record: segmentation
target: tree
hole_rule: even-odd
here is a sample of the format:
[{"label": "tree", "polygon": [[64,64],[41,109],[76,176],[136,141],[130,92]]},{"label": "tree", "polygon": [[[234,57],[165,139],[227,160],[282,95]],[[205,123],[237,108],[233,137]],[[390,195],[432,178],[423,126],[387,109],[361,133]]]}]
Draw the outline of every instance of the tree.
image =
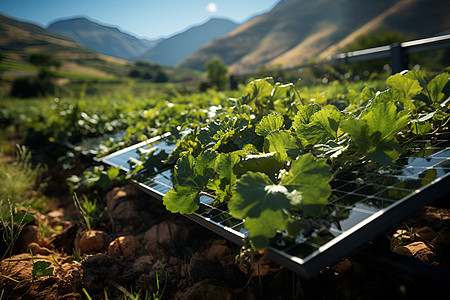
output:
[{"label": "tree", "polygon": [[222,61],[219,59],[215,58],[210,60],[206,63],[206,68],[207,76],[208,80],[212,87],[213,87],[219,90],[223,90],[228,81],[228,69],[226,64]]},{"label": "tree", "polygon": [[135,78],[139,78],[141,75],[141,74],[139,70],[134,69],[129,72],[129,77]]},{"label": "tree", "polygon": [[50,54],[48,53],[40,52],[36,52],[29,55],[29,62],[37,67],[39,71],[38,76],[38,77],[43,78],[48,78],[53,76],[53,72],[52,74],[51,69],[53,67],[58,68],[61,66],[61,62]]},{"label": "tree", "polygon": [[15,79],[13,82],[10,93],[12,96],[24,98],[31,97],[36,97],[48,95],[54,93],[56,86],[52,79],[54,75],[51,68],[60,68],[61,62],[50,54],[42,52],[31,53],[29,57],[29,62],[38,68],[38,76],[20,77]]}]

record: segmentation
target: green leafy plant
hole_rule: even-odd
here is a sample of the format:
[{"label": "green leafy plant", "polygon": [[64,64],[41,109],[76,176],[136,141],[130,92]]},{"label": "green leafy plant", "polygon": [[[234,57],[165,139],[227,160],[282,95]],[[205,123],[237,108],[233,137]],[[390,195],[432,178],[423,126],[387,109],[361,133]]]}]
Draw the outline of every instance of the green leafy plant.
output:
[{"label": "green leafy plant", "polygon": [[124,184],[122,183],[125,182],[125,175],[120,174],[120,168],[116,167],[105,168],[105,166],[102,165],[98,166],[91,167],[84,171],[81,176],[77,175],[73,175],[67,179],[67,181],[72,192],[84,188],[97,188],[103,191],[107,191],[116,185]]},{"label": "green leafy plant", "polygon": [[14,214],[14,206],[8,199],[7,204],[3,204],[3,199],[0,203],[1,207],[8,207],[9,215],[9,220],[5,219],[2,214],[0,217],[0,221],[3,228],[3,233],[2,238],[6,248],[2,250],[2,255],[1,260],[12,255],[14,245],[18,238],[24,226],[28,223],[34,221],[34,217],[27,212]]},{"label": "green leafy plant", "polygon": [[82,250],[78,249],[73,248],[72,251],[74,257],[76,261],[81,262],[82,258],[81,251]]},{"label": "green leafy plant", "polygon": [[51,263],[46,261],[36,261],[35,263],[32,251],[30,249],[31,258],[33,266],[32,271],[32,279],[34,282],[37,278],[45,276],[53,276],[54,269],[55,268],[51,267]]},{"label": "green leafy plant", "polygon": [[81,202],[78,197],[76,193],[73,194],[74,203],[88,231],[92,230],[99,222],[101,219],[101,215],[100,217],[101,212],[97,204],[97,200],[90,201],[87,196],[83,194],[83,201]]},{"label": "green leafy plant", "polygon": [[446,127],[450,119],[448,112],[450,100],[444,100],[450,93],[447,87],[449,74],[443,73],[432,78],[421,79],[420,73],[409,72],[392,76],[386,82],[393,88],[380,92],[375,92],[369,89],[364,90],[360,96],[352,96],[353,100],[348,109],[340,110],[335,106],[329,105],[327,100],[304,99],[293,85],[272,84],[270,79],[256,80],[248,84],[240,98],[230,99],[232,105],[215,114],[216,119],[195,129],[188,141],[193,149],[185,152],[178,149],[189,149],[181,141],[175,151],[180,154],[173,171],[173,189],[166,193],[162,201],[169,211],[183,213],[193,213],[200,207],[200,196],[209,195],[215,201],[226,202],[231,216],[245,220],[244,226],[248,229],[251,242],[256,249],[265,249],[278,231],[294,237],[302,225],[291,225],[296,222],[305,223],[308,218],[320,216],[331,192],[330,182],[334,173],[355,164],[378,164],[389,166],[396,162],[404,151],[403,145],[420,134],[428,134],[434,129]]}]

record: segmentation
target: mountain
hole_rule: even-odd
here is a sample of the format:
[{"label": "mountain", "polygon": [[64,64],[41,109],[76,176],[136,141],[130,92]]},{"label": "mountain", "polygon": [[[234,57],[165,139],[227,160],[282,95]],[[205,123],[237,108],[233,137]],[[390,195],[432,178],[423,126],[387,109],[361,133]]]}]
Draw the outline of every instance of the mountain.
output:
[{"label": "mountain", "polygon": [[193,53],[205,44],[228,33],[238,27],[238,24],[226,19],[213,18],[203,24],[192,27],[181,33],[175,35],[160,42],[153,48],[138,56],[137,59],[149,60],[156,63],[169,66],[174,66]]},{"label": "mountain", "polygon": [[27,59],[29,51],[39,51],[46,48],[50,48],[55,51],[75,52],[79,55],[90,55],[95,52],[80,47],[76,42],[68,38],[47,30],[37,25],[31,23],[19,21],[0,14],[0,30],[2,33],[0,36],[0,50],[6,55],[19,61],[22,60]]},{"label": "mountain", "polygon": [[447,13],[448,9],[448,0],[382,0],[372,1],[350,0],[281,0],[272,10],[250,20],[225,36],[207,44],[179,64],[182,67],[198,69],[204,69],[205,62],[214,57],[218,57],[228,65],[231,72],[236,72],[254,70],[263,64],[267,66],[299,64],[315,57],[325,57],[340,51],[352,42],[359,35],[371,32],[383,27],[393,30],[397,30],[408,35],[414,34],[417,38],[426,37],[442,32],[450,27],[450,20]]},{"label": "mountain", "polygon": [[74,19],[61,20],[50,24],[47,29],[49,30],[69,37],[88,48],[103,54],[125,59],[130,60],[156,45],[159,41],[154,41],[143,39],[139,39],[129,34],[121,32],[119,29],[99,24],[85,18],[72,18]]},{"label": "mountain", "polygon": [[63,61],[62,70],[77,70],[83,73],[102,75],[106,75],[114,70],[121,69],[126,63],[126,61],[97,53],[92,50],[83,47],[73,40],[69,38],[45,29],[37,25],[31,23],[19,21],[0,14],[0,51],[7,61],[18,63],[26,63],[30,54],[34,52],[44,52],[49,53]]}]

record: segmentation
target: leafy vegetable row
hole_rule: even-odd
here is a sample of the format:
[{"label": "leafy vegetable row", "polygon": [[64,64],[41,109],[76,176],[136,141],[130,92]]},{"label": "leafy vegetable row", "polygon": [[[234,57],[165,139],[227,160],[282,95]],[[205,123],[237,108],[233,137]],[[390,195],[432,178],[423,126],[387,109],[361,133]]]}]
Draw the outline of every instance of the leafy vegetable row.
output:
[{"label": "leafy vegetable row", "polygon": [[226,202],[231,216],[244,219],[253,246],[257,249],[267,248],[270,240],[279,230],[295,236],[296,232],[291,224],[299,219],[319,216],[331,193],[330,183],[334,173],[356,162],[373,162],[384,165],[392,165],[403,153],[403,144],[411,138],[447,128],[450,88],[448,72],[433,76],[416,70],[391,76],[386,83],[392,88],[379,92],[366,87],[359,96],[352,94],[348,107],[341,111],[334,105],[320,105],[314,101],[301,98],[294,85],[271,84],[270,79],[255,80],[248,85],[240,98],[230,99],[230,104],[217,110],[214,121],[196,127],[179,143],[171,159],[178,158],[173,173],[174,177],[173,188],[165,196],[163,200],[167,209],[175,213],[192,214],[199,208],[201,195],[212,195],[215,201]]}]

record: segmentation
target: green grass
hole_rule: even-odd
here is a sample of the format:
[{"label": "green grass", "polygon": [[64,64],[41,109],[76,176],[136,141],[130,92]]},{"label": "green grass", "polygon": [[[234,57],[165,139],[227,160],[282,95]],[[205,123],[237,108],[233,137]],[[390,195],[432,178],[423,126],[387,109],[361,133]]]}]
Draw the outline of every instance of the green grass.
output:
[{"label": "green grass", "polygon": [[39,210],[43,209],[46,200],[42,193],[44,186],[42,182],[46,169],[43,165],[39,164],[33,166],[31,158],[31,153],[23,146],[17,146],[16,159],[13,163],[8,163],[1,159],[0,160],[0,198],[2,205],[0,209],[1,216],[6,220],[9,214],[8,201],[13,206],[15,211],[20,207],[28,207],[30,206]]},{"label": "green grass", "polygon": [[59,77],[63,77],[74,80],[91,81],[95,80],[96,81],[102,81],[106,82],[110,81],[117,80],[115,77],[111,76],[104,76],[89,74],[72,72],[62,71],[57,71],[56,70],[55,75]]},{"label": "green grass", "polygon": [[7,71],[5,70],[12,71],[36,71],[37,69],[37,68],[31,65],[27,64],[5,62],[1,62],[0,65],[0,70],[3,71]]}]

